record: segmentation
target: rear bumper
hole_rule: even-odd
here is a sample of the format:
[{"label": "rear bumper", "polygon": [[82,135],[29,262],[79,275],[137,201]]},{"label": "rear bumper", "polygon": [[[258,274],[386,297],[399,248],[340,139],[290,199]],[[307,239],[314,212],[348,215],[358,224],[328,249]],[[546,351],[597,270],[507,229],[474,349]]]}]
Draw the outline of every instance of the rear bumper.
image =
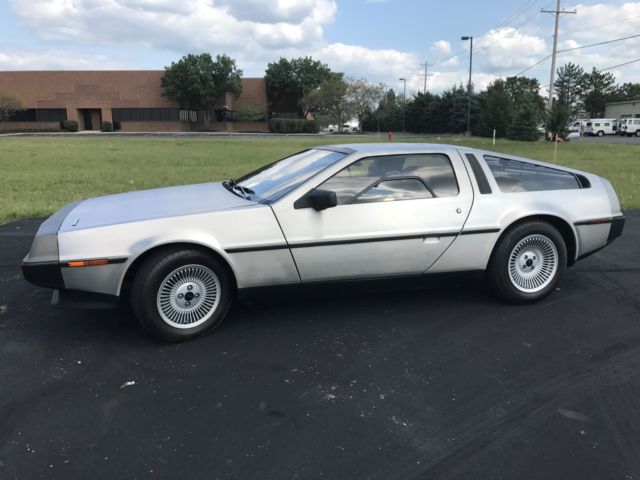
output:
[{"label": "rear bumper", "polygon": [[624,216],[613,217],[609,233],[607,240],[607,244],[611,243],[611,242],[617,238],[622,234],[626,220]]},{"label": "rear bumper", "polygon": [[613,218],[604,222],[598,220],[599,223],[591,223],[587,222],[583,224],[586,226],[593,225],[604,225],[605,223],[609,224],[609,230],[607,236],[606,243],[602,244],[598,247],[590,250],[586,253],[579,256],[576,260],[581,260],[586,258],[594,254],[604,248],[610,244],[623,233],[626,218],[622,215],[620,216],[613,217]]}]

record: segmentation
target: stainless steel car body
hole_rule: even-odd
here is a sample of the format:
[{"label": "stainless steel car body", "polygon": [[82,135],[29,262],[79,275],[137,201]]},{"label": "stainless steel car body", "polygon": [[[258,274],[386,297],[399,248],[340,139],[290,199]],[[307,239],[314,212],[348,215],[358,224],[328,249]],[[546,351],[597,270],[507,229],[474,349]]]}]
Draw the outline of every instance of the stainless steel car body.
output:
[{"label": "stainless steel car body", "polygon": [[[611,240],[612,220],[622,215],[616,194],[608,181],[595,175],[528,159],[449,145],[390,144],[360,144],[319,147],[344,152],[345,157],[310,178],[273,204],[262,204],[236,196],[218,183],[165,188],[99,197],[69,205],[43,223],[24,262],[26,268],[38,265],[59,265],[64,289],[119,297],[127,274],[141,257],[163,245],[188,244],[204,247],[224,259],[232,270],[238,289],[266,286],[337,280],[485,269],[500,235],[510,226],[524,218],[544,217],[560,223],[569,241],[570,263],[604,246]],[[310,208],[295,208],[294,202],[348,165],[369,156],[438,153],[449,157],[458,183],[459,195],[406,201],[342,205],[321,211]],[[484,159],[484,155],[494,155],[570,172],[587,180],[589,188],[535,192],[502,192]],[[85,259],[108,259],[106,264],[84,268],[68,268],[69,262]],[[480,180],[487,183],[492,193],[481,193]],[[469,163],[474,156],[485,178]],[[41,282],[41,286],[56,286],[54,282]]]}]

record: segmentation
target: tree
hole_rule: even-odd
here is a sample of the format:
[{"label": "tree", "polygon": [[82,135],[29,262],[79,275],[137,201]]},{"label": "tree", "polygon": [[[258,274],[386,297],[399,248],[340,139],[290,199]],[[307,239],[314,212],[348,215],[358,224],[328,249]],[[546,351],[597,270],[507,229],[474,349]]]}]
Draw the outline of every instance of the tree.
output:
[{"label": "tree", "polygon": [[605,110],[605,105],[610,97],[616,90],[614,75],[609,72],[602,72],[594,67],[590,73],[585,75],[583,97],[582,103],[585,111],[589,114],[591,118],[600,118],[604,116]]},{"label": "tree", "polygon": [[[438,115],[443,123],[444,132],[459,133],[466,131],[466,120],[468,105],[468,98],[467,89],[461,84],[444,91],[441,98],[441,104],[439,107],[440,115]],[[472,93],[473,96],[473,88]]]},{"label": "tree", "polygon": [[538,80],[534,78],[522,77],[508,77],[505,81],[505,89],[513,108],[520,103],[528,100],[534,103],[538,111],[538,116],[541,117],[545,110],[545,102],[543,98],[540,94],[540,84]]},{"label": "tree", "polygon": [[362,121],[365,114],[370,114],[377,106],[385,94],[386,87],[383,83],[375,84],[370,83],[363,78],[358,80],[348,80],[347,95],[360,124],[360,128],[362,128]]},{"label": "tree", "polygon": [[585,89],[586,75],[585,71],[580,67],[572,63],[569,63],[558,68],[557,73],[557,78],[554,84],[558,100],[563,104],[568,107],[570,115],[574,117],[580,115],[583,106],[582,101]]},{"label": "tree", "polygon": [[478,135],[489,137],[493,135],[493,130],[495,129],[497,137],[504,137],[512,116],[513,103],[508,92],[505,81],[501,80],[496,80],[488,86],[486,91],[482,92],[478,97],[478,101],[481,107],[478,121],[475,130]]},{"label": "tree", "polygon": [[534,141],[539,139],[541,135],[538,131],[539,117],[538,107],[532,99],[528,98],[521,102],[514,110],[511,121],[506,130],[507,136],[511,140]]},{"label": "tree", "polygon": [[621,85],[616,86],[613,92],[608,95],[607,102],[617,102],[622,101],[635,100],[640,99],[640,83],[633,83],[629,82]]},{"label": "tree", "polygon": [[0,121],[7,121],[14,112],[24,110],[25,108],[17,97],[12,94],[0,91]]},{"label": "tree", "polygon": [[315,60],[310,57],[302,57],[293,59],[280,58],[278,62],[268,64],[265,74],[265,78],[267,91],[270,101],[275,102],[280,102],[288,99],[290,104],[295,106],[300,109],[300,114],[305,117],[308,112],[300,107],[302,99],[310,92],[319,87],[321,83],[329,78],[331,74],[331,70],[327,65]]},{"label": "tree", "polygon": [[362,130],[392,131],[400,129],[402,124],[402,107],[393,89],[388,89],[381,99],[376,110],[369,116],[364,118]]},{"label": "tree", "polygon": [[218,101],[227,93],[231,93],[237,97],[241,93],[242,87],[241,80],[242,70],[238,69],[234,60],[226,55],[217,55],[215,62],[209,53],[204,53],[199,55],[189,54],[183,57],[177,62],[172,62],[170,66],[165,68],[165,72],[160,83],[164,89],[163,95],[177,102],[181,107],[199,109],[210,111],[218,105]]},{"label": "tree", "polygon": [[340,132],[343,124],[353,117],[355,113],[355,107],[348,95],[349,86],[343,78],[343,74],[339,73],[333,73],[329,78],[325,80],[315,89],[307,93],[300,102],[304,110],[325,115],[338,126]]},{"label": "tree", "polygon": [[569,106],[562,101],[554,100],[551,110],[548,115],[547,124],[547,129],[552,135],[554,139],[556,135],[562,138],[565,138],[567,134],[567,125],[569,120],[570,112]]}]

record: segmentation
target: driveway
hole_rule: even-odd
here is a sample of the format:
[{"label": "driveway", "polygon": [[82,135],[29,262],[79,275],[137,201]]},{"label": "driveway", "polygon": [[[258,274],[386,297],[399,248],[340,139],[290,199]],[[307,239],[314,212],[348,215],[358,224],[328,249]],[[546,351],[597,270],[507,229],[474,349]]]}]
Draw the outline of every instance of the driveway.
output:
[{"label": "driveway", "polygon": [[640,212],[629,212],[625,234],[608,248],[570,268],[556,293],[533,306],[510,306],[495,300],[474,283],[462,282],[460,286],[414,286],[409,290],[352,288],[285,298],[267,297],[250,304],[236,303],[225,323],[211,335],[185,344],[163,344],[148,338],[126,311],[60,311],[48,307],[50,292],[28,285],[20,276],[19,264],[39,223],[31,219],[0,227],[0,479],[70,478],[326,479],[632,479],[640,476]]}]

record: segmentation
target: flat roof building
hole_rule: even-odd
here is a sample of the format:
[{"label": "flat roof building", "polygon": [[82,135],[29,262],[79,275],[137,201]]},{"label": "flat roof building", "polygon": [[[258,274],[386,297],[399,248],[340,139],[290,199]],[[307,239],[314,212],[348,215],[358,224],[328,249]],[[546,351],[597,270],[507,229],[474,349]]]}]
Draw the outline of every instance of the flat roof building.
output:
[{"label": "flat roof building", "polygon": [[209,115],[202,111],[181,109],[177,103],[162,95],[161,79],[165,71],[0,71],[0,92],[14,94],[26,109],[15,113],[8,121],[0,122],[0,131],[33,130],[58,130],[62,121],[77,120],[79,130],[100,130],[103,122],[111,122],[115,128],[125,131],[180,131],[201,130],[224,131],[268,131],[267,121],[242,121],[242,116],[237,113],[249,108],[256,117],[255,111],[267,113],[266,85],[264,78],[242,78],[242,94],[236,99],[228,94],[218,102],[224,107]]},{"label": "flat roof building", "polygon": [[618,119],[625,118],[636,118],[640,117],[640,98],[635,100],[618,102],[607,103],[605,107],[605,118],[614,118]]}]

